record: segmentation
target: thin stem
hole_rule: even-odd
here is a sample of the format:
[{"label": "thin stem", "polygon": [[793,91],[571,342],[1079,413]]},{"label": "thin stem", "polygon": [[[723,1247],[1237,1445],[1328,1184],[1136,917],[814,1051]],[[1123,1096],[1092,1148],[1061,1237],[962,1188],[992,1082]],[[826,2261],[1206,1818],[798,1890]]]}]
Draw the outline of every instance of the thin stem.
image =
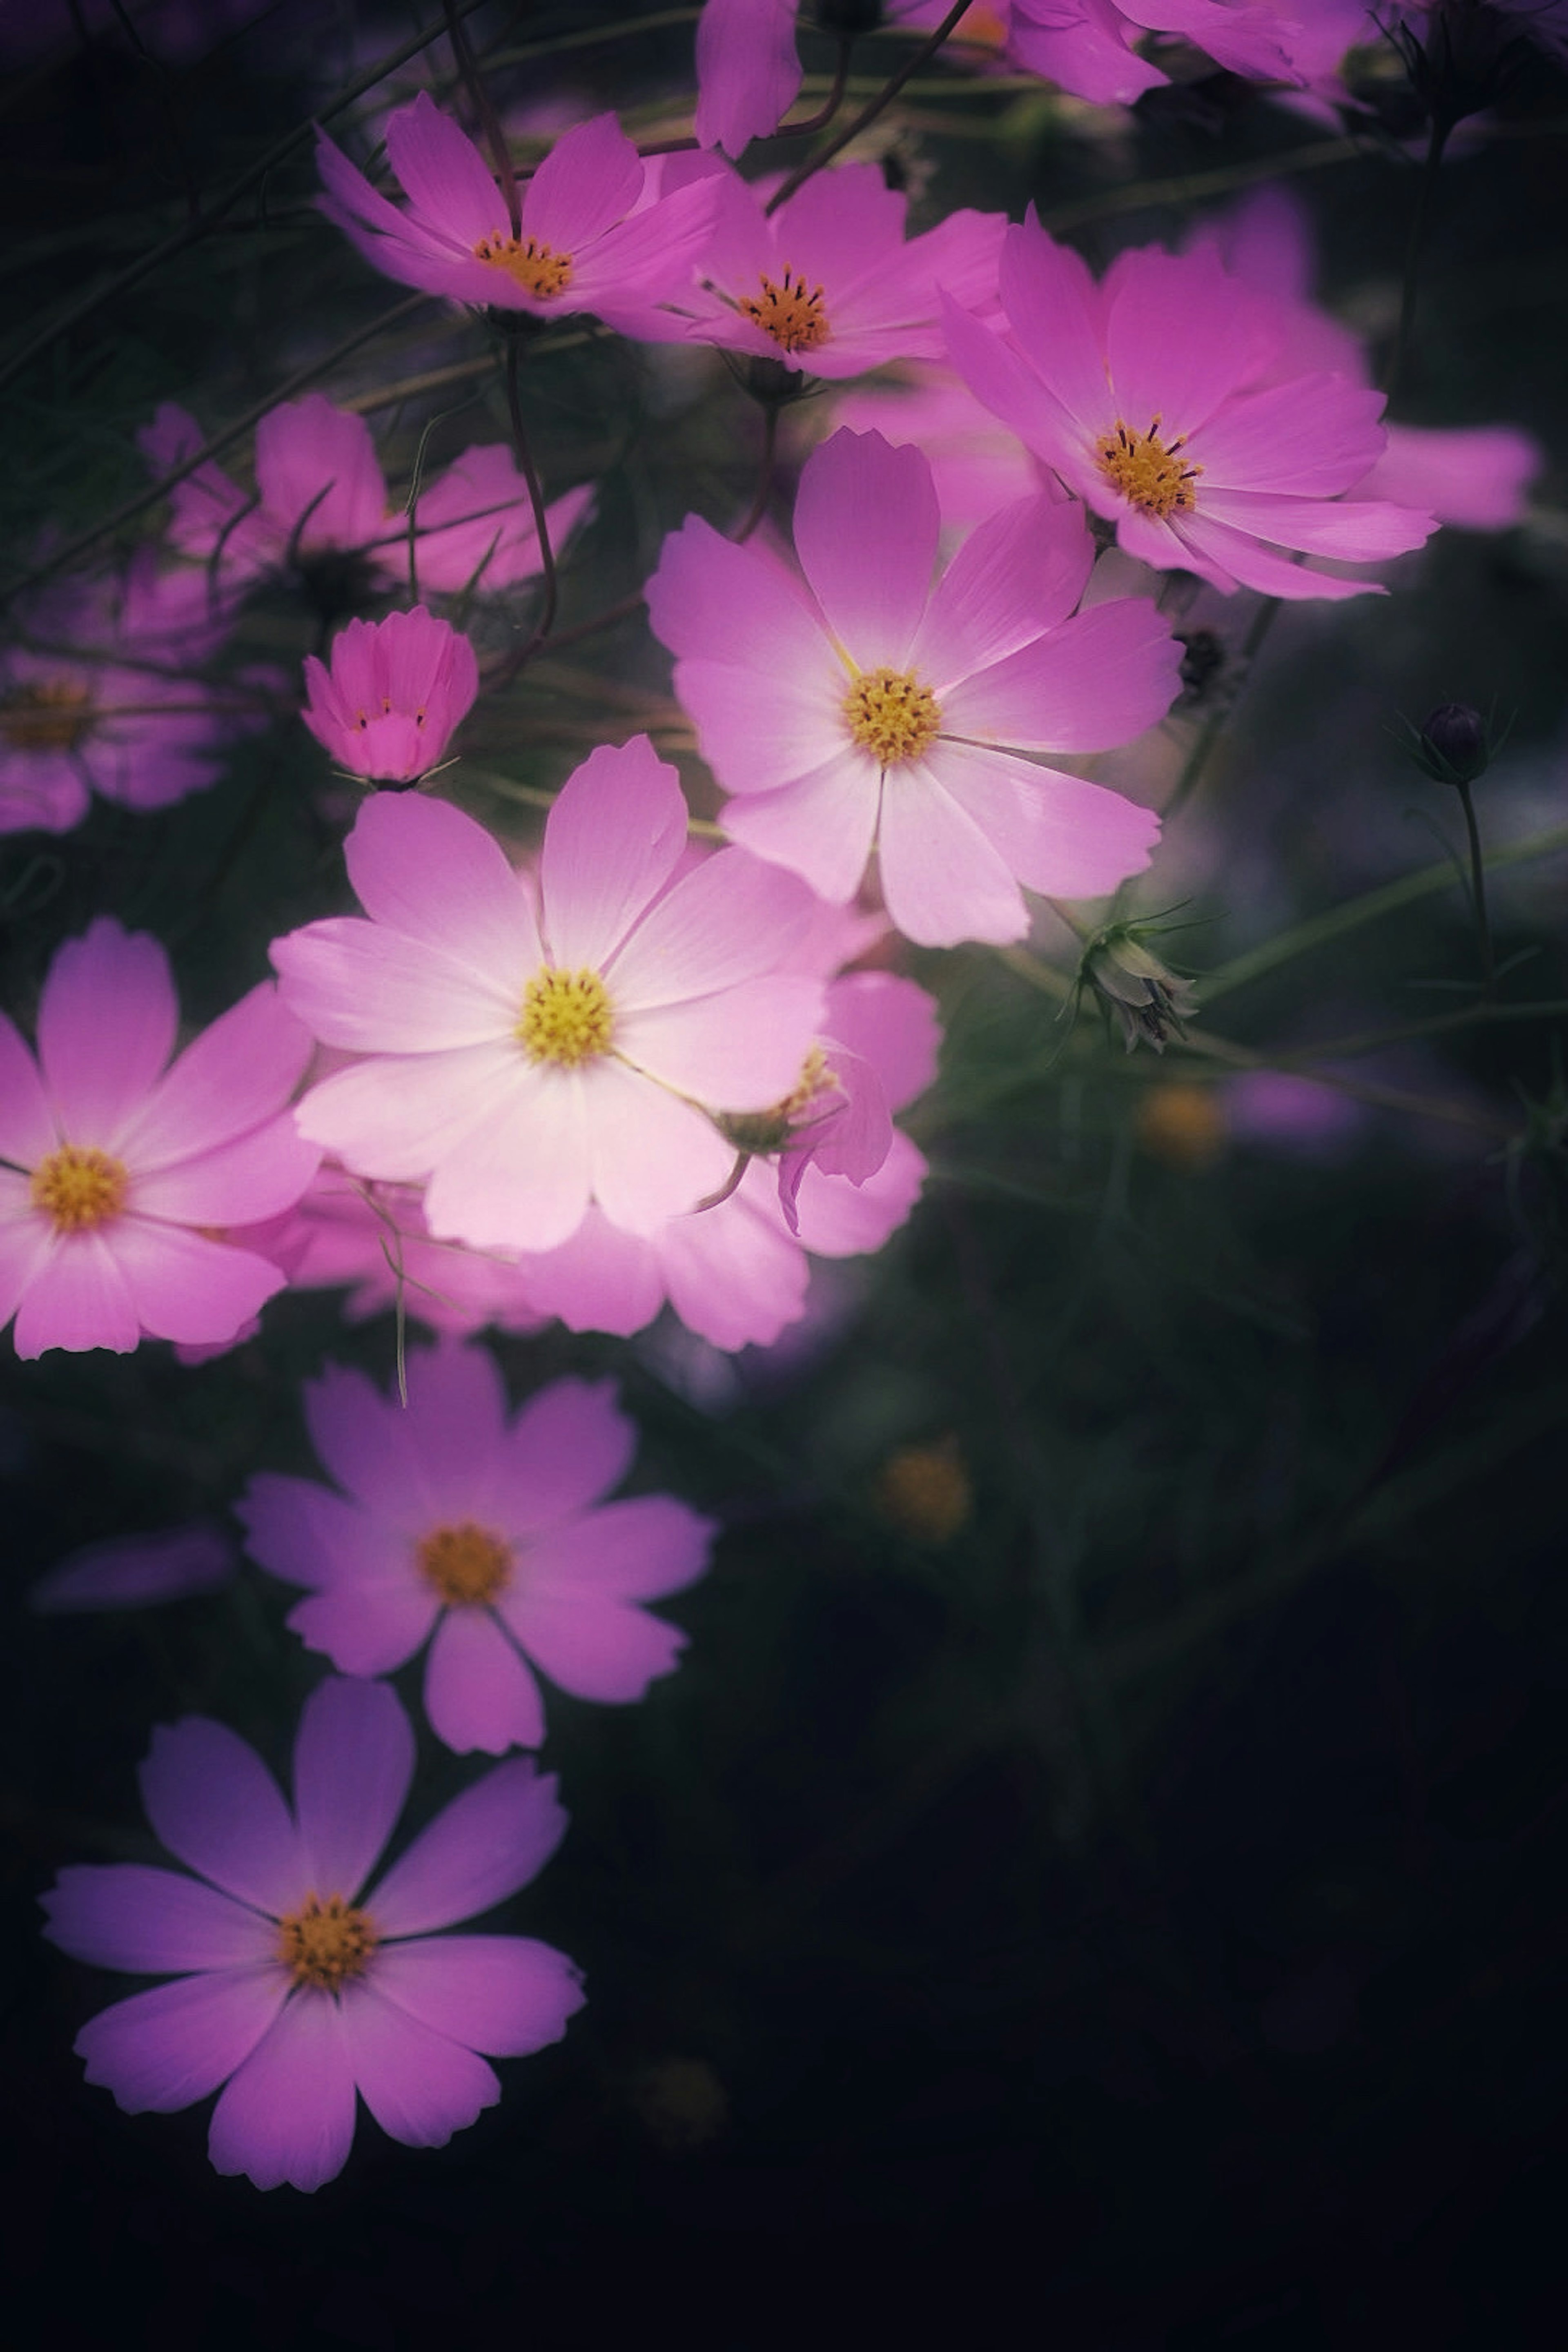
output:
[{"label": "thin stem", "polygon": [[[1190,751],[1171,795],[1161,811],[1162,824],[1167,826],[1194,792],[1234,706],[1226,701],[1212,711]],[[1270,597],[1259,607],[1240,650],[1238,660],[1244,671],[1259,651],[1280,608],[1281,599]]]},{"label": "thin stem", "polygon": [[764,209],[770,216],[806,182],[847,147],[878,118],[911,77],[942,47],[964,14],[970,0],[958,0],[929,37],[914,50],[906,64],[892,76],[877,96],[833,139],[815,155],[806,159],[776,192]]},{"label": "thin stem", "polygon": [[1411,347],[1416,308],[1419,271],[1432,204],[1449,127],[1434,117],[1421,172],[1405,257],[1398,325],[1384,383],[1387,408],[1393,406]]},{"label": "thin stem", "polygon": [[773,486],[773,466],[778,426],[779,408],[777,403],[768,402],[763,410],[763,445],[757,488],[751,507],[741,527],[734,536],[734,544],[744,544],[753,533],[765,514]]},{"label": "thin stem", "polygon": [[521,411],[519,379],[521,351],[516,332],[508,336],[503,371],[508,410],[515,452],[526,481],[540,551],[543,597],[531,636],[507,674],[514,676],[550,635],[556,615],[558,594],[557,572],[550,540],[542,487],[531,454]]},{"label": "thin stem", "polygon": [[520,197],[516,174],[506,137],[466,33],[456,0],[445,0],[447,26],[454,58],[489,147],[507,207],[512,237],[519,236],[521,226]]},{"label": "thin stem", "polygon": [[1495,987],[1495,961],[1485,893],[1485,864],[1474,807],[1470,784],[1467,780],[1458,786],[1466,824],[1469,850],[1471,893],[1485,992],[1489,996]]},{"label": "thin stem", "polygon": [[795,137],[810,135],[826,128],[836,117],[844,100],[854,44],[853,36],[841,37],[834,76],[824,105],[814,114],[799,121],[781,123],[773,135],[780,137]]},{"label": "thin stem", "polygon": [[643,608],[646,599],[640,590],[588,619],[552,635],[551,650],[557,653],[563,648],[633,617]]}]

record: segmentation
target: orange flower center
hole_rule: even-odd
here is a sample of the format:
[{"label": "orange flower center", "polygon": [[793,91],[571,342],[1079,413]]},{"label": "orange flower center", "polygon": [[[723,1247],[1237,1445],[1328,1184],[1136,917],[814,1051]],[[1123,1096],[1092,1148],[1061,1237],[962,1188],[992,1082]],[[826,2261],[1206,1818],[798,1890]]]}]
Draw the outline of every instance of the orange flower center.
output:
[{"label": "orange flower center", "polygon": [[846,698],[842,710],[853,741],[871,752],[884,768],[916,759],[927,750],[939,732],[942,716],[935,696],[911,673],[896,671],[885,667],[858,675]]},{"label": "orange flower center", "polygon": [[1179,453],[1185,446],[1184,435],[1165,443],[1159,436],[1160,415],[1154,416],[1146,434],[1131,432],[1121,420],[1097,446],[1096,454],[1101,473],[1111,486],[1143,511],[1163,520],[1173,512],[1191,510],[1196,504],[1192,484],[1204,468],[1181,464]]},{"label": "orange flower center", "polygon": [[32,1205],[50,1217],[57,1233],[74,1233],[96,1228],[116,1218],[122,1210],[129,1173],[121,1163],[97,1149],[65,1145],[42,1161],[31,1176],[30,1195]]},{"label": "orange flower center", "polygon": [[448,1606],[487,1605],[510,1580],[514,1561],[510,1549],[500,1538],[468,1520],[437,1528],[418,1542],[416,1556],[419,1571]]},{"label": "orange flower center", "polygon": [[540,299],[550,300],[561,295],[571,283],[573,273],[573,256],[558,252],[532,238],[497,235],[483,237],[474,249],[477,259],[504,271],[521,288]]},{"label": "orange flower center", "polygon": [[362,1975],[380,1938],[374,1924],[364,1911],[348,1904],[340,1895],[331,1895],[324,1904],[312,1891],[299,1909],[281,1917],[275,1954],[291,1971],[295,1984],[336,1993],[345,1981]]},{"label": "orange flower center", "polygon": [[91,694],[86,687],[62,679],[17,684],[0,695],[0,734],[16,750],[26,751],[74,751],[90,731],[95,719]]},{"label": "orange flower center", "polygon": [[737,305],[741,312],[788,353],[815,350],[829,338],[830,330],[824,304],[824,288],[810,289],[786,267],[781,283],[761,276],[762,296],[742,298]]}]

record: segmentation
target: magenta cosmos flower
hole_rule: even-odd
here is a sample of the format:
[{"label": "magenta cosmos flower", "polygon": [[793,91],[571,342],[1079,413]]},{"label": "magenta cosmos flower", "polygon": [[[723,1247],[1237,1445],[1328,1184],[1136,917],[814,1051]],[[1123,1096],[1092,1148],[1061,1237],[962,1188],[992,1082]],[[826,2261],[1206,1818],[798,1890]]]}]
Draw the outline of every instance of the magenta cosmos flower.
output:
[{"label": "magenta cosmos flower", "polygon": [[411,782],[440,763],[454,730],[474,703],[479,687],[478,663],[469,640],[420,605],[376,623],[355,619],[331,643],[330,669],[312,655],[304,663],[308,698],[303,721],[325,749],[353,774],[378,782]]},{"label": "magenta cosmos flower", "polygon": [[636,1604],[682,1589],[705,1572],[715,1527],[668,1495],[605,1502],[632,1464],[637,1431],[616,1406],[614,1383],[563,1380],[540,1391],[511,1417],[495,1360],[483,1347],[451,1345],[409,1356],[406,1408],[351,1370],[332,1368],[304,1391],[311,1439],[342,1493],[300,1478],[261,1474],[237,1507],[251,1555],[273,1574],[312,1590],[288,1620],[302,1640],[350,1674],[388,1673],[430,1642],[425,1676],[425,1709],[438,1738],[457,1750],[537,1747],[544,1737],[543,1704],[532,1667],[577,1697],[627,1703],[675,1665],[686,1635]]},{"label": "magenta cosmos flower", "polygon": [[369,917],[312,923],[272,946],[286,1000],[322,1042],[370,1057],[323,1080],[300,1106],[301,1129],[366,1177],[429,1181],[424,1207],[432,1234],[503,1249],[544,1248],[567,1239],[595,1199],[613,1223],[639,1233],[694,1205],[722,1183],[733,1155],[700,1104],[764,1109],[793,1087],[816,1028],[822,992],[816,979],[779,968],[813,914],[810,893],[774,868],[731,850],[674,879],[686,847],[687,813],[676,774],[643,738],[595,751],[564,785],[547,820],[537,891],[479,825],[450,805],[412,795],[376,795],[363,810],[345,846],[350,877]]},{"label": "magenta cosmos flower", "polygon": [[1269,380],[1282,330],[1211,250],[1179,257],[1151,247],[1122,253],[1099,289],[1081,257],[1053,241],[1032,217],[1006,233],[1000,290],[1011,339],[994,334],[950,303],[946,311],[952,358],[977,394],[1095,511],[1113,522],[1124,551],[1159,569],[1186,568],[1225,592],[1244,585],[1280,598],[1342,597],[1375,591],[1375,584],[1331,577],[1290,561],[1282,549],[1357,562],[1381,560],[1421,545],[1435,527],[1433,517],[1381,501],[1350,501],[1338,495],[1361,480],[1384,450],[1383,394],[1329,372]]},{"label": "magenta cosmos flower", "polygon": [[47,1349],[132,1350],[145,1335],[200,1345],[227,1341],[286,1281],[282,1272],[256,1252],[214,1237],[214,1229],[258,1222],[290,1207],[308,1185],[321,1155],[300,1137],[287,1106],[311,1051],[308,1034],[264,983],[206,1029],[172,1063],[178,1012],[167,956],[156,941],[102,918],[55,955],[39,1001],[37,1062],[8,1020],[0,1024],[0,1324],[16,1313],[16,1351],[29,1359]]},{"label": "magenta cosmos flower", "polygon": [[812,456],[802,474],[794,532],[804,583],[763,550],[730,543],[695,516],[668,541],[647,593],[653,629],[676,654],[675,692],[696,721],[703,754],[731,799],[722,820],[736,840],[802,875],[825,898],[843,902],[855,893],[875,844],[887,912],[906,936],[928,945],[1022,938],[1029,921],[1019,886],[1070,899],[1101,895],[1146,865],[1159,820],[1109,790],[1019,756],[1027,751],[1089,751],[1126,741],[1163,715],[1176,694],[1179,649],[1148,600],[1119,600],[1074,616],[1093,558],[1079,509],[1041,497],[1005,509],[978,528],[932,589],[940,522],[930,467],[920,450],[841,430]]},{"label": "magenta cosmos flower", "polygon": [[375,267],[399,281],[466,302],[550,318],[590,310],[619,331],[644,340],[681,340],[685,325],[662,306],[688,285],[709,233],[713,198],[708,183],[697,183],[647,202],[644,163],[611,113],[567,130],[521,189],[520,224],[514,234],[504,197],[486,162],[462,131],[423,93],[387,119],[384,140],[392,169],[411,201],[404,212],[381,196],[322,132],[318,134],[318,161],[327,191],[321,206]]},{"label": "magenta cosmos flower", "polygon": [[1005,216],[959,210],[922,235],[905,240],[908,199],[889,189],[875,164],[853,164],[816,175],[769,216],[761,192],[727,169],[710,164],[716,203],[714,229],[700,267],[705,290],[682,297],[682,307],[694,314],[692,336],[826,379],[852,376],[901,357],[940,357],[945,349],[940,300],[944,290],[971,310],[994,308]]},{"label": "magenta cosmos flower", "polygon": [[224,2085],[210,2126],[209,2154],[218,2172],[311,2191],[341,2172],[353,2142],[357,2093],[386,2134],[410,2146],[440,2146],[500,2099],[500,2084],[484,2056],[522,2055],[559,2039],[583,1999],[577,1971],[563,1954],[531,1938],[433,1934],[505,1900],[536,1875],[566,1829],[554,1782],[521,1758],[499,1765],[447,1807],[365,1893],[413,1778],[414,1741],[405,1710],[387,1685],[330,1678],[305,1703],[295,1747],[292,1811],[256,1752],[222,1723],[195,1716],[157,1732],[140,1777],[150,1823],[166,1849],[195,1874],[135,1864],[67,1868],[45,1900],[48,1936],[75,1958],[120,1971],[173,1976],[93,2018],[75,2042],[88,2074],[130,2113],[181,2110]]}]

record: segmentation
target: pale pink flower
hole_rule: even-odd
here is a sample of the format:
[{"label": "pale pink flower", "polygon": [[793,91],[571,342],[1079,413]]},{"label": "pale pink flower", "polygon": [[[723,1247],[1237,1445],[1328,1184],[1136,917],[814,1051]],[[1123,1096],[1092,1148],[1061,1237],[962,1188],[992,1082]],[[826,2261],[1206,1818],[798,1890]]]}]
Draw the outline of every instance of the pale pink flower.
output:
[{"label": "pale pink flower", "polygon": [[208,1027],[173,1061],[178,1011],[167,958],[156,940],[102,918],[56,953],[39,1001],[37,1062],[8,1020],[0,1024],[0,1325],[16,1314],[16,1352],[31,1359],[47,1348],[133,1349],[144,1335],[198,1344],[227,1340],[284,1283],[284,1275],[263,1255],[210,1236],[214,1228],[260,1222],[300,1198],[320,1158],[300,1137],[287,1106],[310,1055],[310,1037],[264,983]]},{"label": "pale pink flower", "polygon": [[[1096,104],[1128,104],[1169,80],[1156,59],[1142,53],[1151,32],[1177,36],[1236,75],[1269,82],[1300,79],[1295,57],[1296,20],[1329,0],[1295,0],[1278,10],[1271,0],[986,0],[962,18],[952,41],[961,47],[966,40],[1000,49],[1006,60]],[[947,12],[942,0],[921,0],[906,16],[912,24],[934,26]]]},{"label": "pale pink flower", "polygon": [[682,1589],[705,1573],[715,1528],[671,1496],[606,1501],[632,1465],[637,1431],[617,1407],[614,1383],[557,1381],[510,1416],[500,1373],[484,1347],[450,1344],[408,1356],[406,1408],[351,1370],[332,1367],[304,1392],[311,1441],[342,1493],[304,1479],[261,1474],[237,1507],[251,1556],[273,1573],[311,1592],[289,1615],[289,1627],[346,1673],[384,1674],[402,1665],[429,1643],[424,1682],[426,1713],[438,1738],[456,1750],[538,1747],[545,1737],[543,1705],[533,1668],[575,1697],[630,1703],[675,1666],[687,1636],[637,1604]]},{"label": "pale pink flower", "polygon": [[731,798],[722,814],[726,829],[746,846],[800,873],[823,898],[843,903],[857,891],[874,845],[888,915],[906,936],[928,945],[1020,939],[1029,924],[1019,886],[1067,898],[1099,897],[1146,865],[1159,820],[1104,788],[1022,757],[1023,752],[1096,751],[1127,740],[1163,715],[1176,693],[1179,648],[1149,600],[1121,600],[1074,616],[1093,558],[1080,509],[1043,497],[1004,509],[977,529],[932,589],[940,523],[930,468],[920,451],[841,430],[812,456],[803,472],[794,523],[802,581],[760,548],[731,544],[695,516],[668,540],[647,592],[651,625],[676,655],[675,692],[696,721],[703,754]]},{"label": "pale pink flower", "polygon": [[879,170],[868,163],[818,173],[769,216],[762,192],[728,170],[710,166],[716,207],[714,227],[700,265],[704,289],[680,298],[695,337],[824,379],[843,378],[903,357],[941,357],[945,348],[940,308],[943,290],[976,312],[994,307],[1005,216],[957,210],[924,234],[905,239],[908,198],[889,189]]},{"label": "pale pink flower", "polygon": [[1343,499],[1384,451],[1383,395],[1336,373],[1309,372],[1277,381],[1272,373],[1282,332],[1268,304],[1226,269],[1212,250],[1180,256],[1148,247],[1121,254],[1100,288],[1079,255],[1051,240],[1033,216],[1006,234],[1001,269],[1001,299],[1011,334],[997,336],[950,303],[946,311],[952,358],[974,391],[1095,511],[1114,523],[1121,548],[1158,569],[1186,568],[1226,592],[1241,584],[1285,599],[1377,593],[1375,583],[1331,577],[1288,559],[1281,549],[1353,562],[1374,562],[1423,544],[1435,519],[1386,502]]},{"label": "pale pink flower", "polygon": [[31,1586],[26,1598],[31,1610],[37,1614],[70,1614],[109,1610],[137,1609],[218,1590],[236,1573],[237,1553],[233,1538],[212,1522],[195,1522],[132,1537],[112,1538],[83,1547],[52,1567]]},{"label": "pale pink flower", "polygon": [[433,1933],[497,1906],[535,1877],[565,1832],[554,1780],[521,1757],[496,1766],[444,1808],[367,1890],[409,1790],[416,1758],[412,1730],[395,1694],[384,1684],[329,1678],[305,1702],[295,1746],[292,1810],[255,1750],[220,1722],[195,1716],[156,1732],[140,1779],[151,1826],[185,1872],[133,1864],[68,1867],[44,1899],[49,1937],[76,1958],[115,1970],[174,1979],[102,2011],[76,2039],[88,2075],[130,2113],[178,2111],[222,2088],[209,2127],[209,2157],[220,2174],[244,2174],[258,2187],[314,2190],[342,2170],[353,2138],[357,2094],[387,2135],[411,2147],[440,2146],[500,2098],[500,2082],[483,2056],[521,2056],[558,2040],[583,2000],[577,1969],[563,1953],[532,1939],[497,1933],[447,1937]]},{"label": "pale pink flower", "polygon": [[922,362],[900,369],[895,378],[849,389],[831,398],[830,423],[813,431],[812,439],[824,438],[839,426],[862,434],[877,431],[894,446],[915,445],[929,461],[944,532],[966,531],[1002,508],[1055,487],[1055,477],[974,395],[958,375],[946,366]]},{"label": "pale pink flower", "polygon": [[684,324],[663,307],[687,287],[709,234],[713,200],[710,184],[701,180],[645,203],[645,166],[613,114],[603,114],[567,130],[521,188],[520,226],[514,235],[505,200],[487,163],[458,126],[425,93],[387,119],[387,158],[410,203],[402,212],[382,196],[323,133],[318,133],[318,161],[327,191],[321,206],[374,266],[399,281],[466,302],[551,319],[589,310],[625,334],[643,340],[680,341]]},{"label": "pale pink flower", "polygon": [[323,1042],[370,1057],[323,1080],[300,1107],[301,1129],[363,1175],[395,1181],[429,1180],[425,1211],[433,1235],[501,1249],[548,1248],[573,1234],[593,1199],[626,1231],[644,1233],[721,1184],[732,1155],[700,1104],[764,1109],[792,1087],[818,1024],[820,984],[779,966],[813,913],[809,892],[776,868],[731,850],[672,881],[686,847],[687,813],[676,774],[642,738],[595,751],[562,789],[547,821],[537,888],[510,867],[498,842],[457,808],[417,795],[375,795],[363,810],[345,847],[351,879],[369,917],[318,922],[273,943],[286,1000]]},{"label": "pale pink flower", "polygon": [[331,643],[330,670],[313,655],[304,664],[308,695],[304,722],[331,756],[352,773],[376,782],[411,782],[441,762],[453,732],[476,698],[479,686],[478,662],[469,640],[419,605],[374,623],[355,618]]},{"label": "pale pink flower", "polygon": [[[289,565],[308,577],[318,570],[342,572],[345,560],[361,562],[366,588],[408,578],[408,519],[391,510],[387,488],[366,420],[314,393],[270,410],[256,429],[256,493],[249,499],[214,460],[204,463],[171,491],[170,541],[180,553],[203,561],[226,585],[247,585]],[[492,592],[536,576],[542,566],[529,490],[510,449],[498,444],[472,446],[418,493],[415,517],[416,578],[426,591],[459,593],[472,583]],[[202,429],[187,412],[167,402],[137,437],[143,455],[160,474],[176,467],[203,446]],[[545,509],[552,551],[557,552],[593,501],[585,486],[566,493]]]},{"label": "pale pink flower", "polygon": [[135,555],[122,582],[67,586],[26,617],[31,642],[0,652],[0,833],[35,828],[58,833],[71,829],[86,814],[91,793],[136,810],[165,806],[217,781],[235,734],[258,722],[258,707],[186,673],[211,650],[223,626],[211,621],[200,579],[185,572],[161,572],[151,548]]}]

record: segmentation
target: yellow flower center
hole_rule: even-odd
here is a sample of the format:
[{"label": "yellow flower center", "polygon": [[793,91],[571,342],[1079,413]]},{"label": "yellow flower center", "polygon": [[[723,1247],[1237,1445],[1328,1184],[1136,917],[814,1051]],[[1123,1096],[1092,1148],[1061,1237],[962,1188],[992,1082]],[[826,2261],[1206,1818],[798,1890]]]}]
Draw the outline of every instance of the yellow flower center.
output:
[{"label": "yellow flower center", "polygon": [[1192,484],[1204,468],[1181,464],[1179,454],[1187,440],[1183,435],[1165,444],[1159,436],[1160,415],[1154,416],[1146,435],[1131,431],[1121,419],[1098,446],[1096,453],[1101,473],[1111,486],[1145,512],[1162,520],[1173,512],[1191,510],[1196,504]]},{"label": "yellow flower center", "polygon": [[738,306],[741,312],[787,352],[816,350],[829,338],[830,330],[824,305],[824,289],[819,285],[812,290],[786,267],[781,283],[761,276],[761,296],[742,298]]},{"label": "yellow flower center", "polygon": [[844,701],[844,715],[853,741],[871,752],[884,768],[921,757],[935,739],[941,725],[941,711],[934,695],[911,674],[882,667],[858,675]]},{"label": "yellow flower center", "polygon": [[97,1149],[65,1145],[41,1162],[32,1175],[30,1189],[31,1204],[50,1217],[57,1233],[72,1233],[94,1229],[118,1216],[122,1209],[129,1174],[122,1164]]},{"label": "yellow flower center", "polygon": [[89,688],[64,679],[17,684],[0,695],[0,735],[16,750],[26,751],[74,751],[91,730],[95,709]]},{"label": "yellow flower center", "polygon": [[280,1918],[276,1955],[290,1970],[296,1984],[336,1993],[344,1982],[362,1974],[381,1938],[369,1915],[333,1894],[323,1905],[312,1891],[299,1909]]},{"label": "yellow flower center", "polygon": [[497,1536],[471,1521],[465,1521],[437,1528],[419,1541],[416,1557],[420,1572],[448,1606],[487,1605],[510,1580],[514,1564],[510,1548]]},{"label": "yellow flower center", "polygon": [[805,1057],[799,1078],[791,1093],[772,1108],[760,1112],[720,1115],[716,1121],[721,1133],[740,1151],[754,1157],[782,1151],[787,1146],[802,1116],[822,1093],[841,1091],[839,1080],[829,1066],[821,1045],[812,1045]]},{"label": "yellow flower center", "polygon": [[522,1013],[514,1033],[532,1060],[574,1068],[609,1051],[614,1026],[613,1009],[608,991],[599,974],[586,968],[572,972],[545,966],[526,983]]},{"label": "yellow flower center", "polygon": [[573,259],[570,254],[560,253],[531,237],[496,235],[483,237],[474,249],[477,259],[506,272],[519,286],[540,299],[550,300],[561,295],[573,280]]}]

